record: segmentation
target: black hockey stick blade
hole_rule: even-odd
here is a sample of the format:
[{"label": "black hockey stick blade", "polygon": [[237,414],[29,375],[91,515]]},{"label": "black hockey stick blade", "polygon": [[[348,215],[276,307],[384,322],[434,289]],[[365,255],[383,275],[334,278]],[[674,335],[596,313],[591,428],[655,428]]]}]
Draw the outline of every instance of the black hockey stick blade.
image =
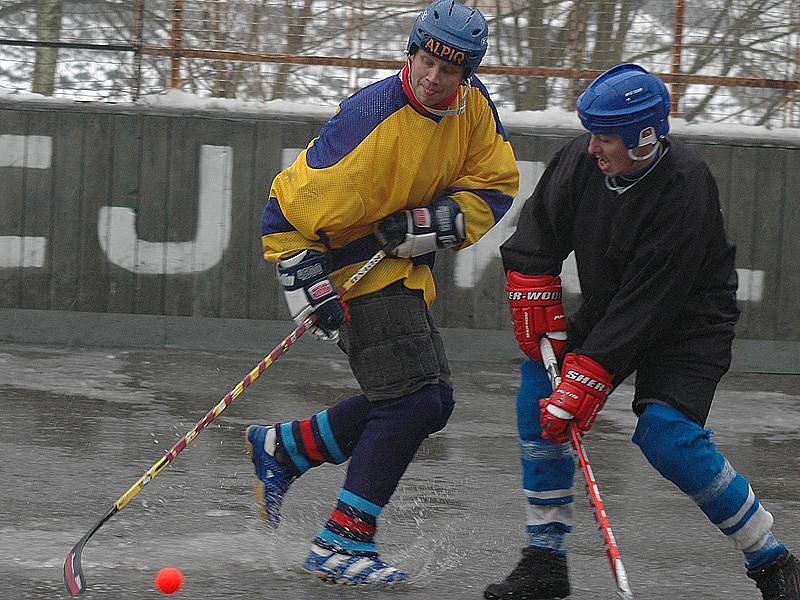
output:
[{"label": "black hockey stick blade", "polygon": [[92,535],[110,518],[118,511],[116,504],[100,519],[96,525],[75,544],[67,555],[63,568],[64,583],[67,591],[71,596],[75,597],[83,593],[86,588],[86,583],[81,564],[81,556],[84,547]]}]

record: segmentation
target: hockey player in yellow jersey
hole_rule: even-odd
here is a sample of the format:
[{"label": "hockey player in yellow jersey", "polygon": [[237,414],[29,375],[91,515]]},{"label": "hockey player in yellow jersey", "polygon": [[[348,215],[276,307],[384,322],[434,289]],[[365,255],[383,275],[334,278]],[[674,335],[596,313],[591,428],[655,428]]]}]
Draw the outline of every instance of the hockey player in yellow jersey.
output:
[{"label": "hockey player in yellow jersey", "polygon": [[[348,463],[345,481],[329,518],[313,542],[303,569],[334,583],[388,585],[407,580],[408,575],[380,559],[374,540],[378,518],[424,438],[444,427],[454,407],[450,372],[442,341],[428,310],[436,297],[432,268],[437,249],[459,250],[476,242],[507,212],[518,189],[518,174],[513,152],[488,91],[474,74],[487,50],[488,26],[481,12],[449,0],[437,0],[418,16],[407,42],[407,62],[400,72],[362,89],[341,103],[335,115],[294,162],[274,179],[263,215],[262,240],[264,259],[276,263],[290,312],[298,323],[313,313],[318,317],[312,332],[320,339],[337,342],[346,354],[362,393],[304,419],[246,428],[247,443],[255,468],[256,497],[266,521],[277,527],[283,498],[293,480],[321,463]],[[344,296],[344,305],[334,291],[380,248],[389,255]]]}]

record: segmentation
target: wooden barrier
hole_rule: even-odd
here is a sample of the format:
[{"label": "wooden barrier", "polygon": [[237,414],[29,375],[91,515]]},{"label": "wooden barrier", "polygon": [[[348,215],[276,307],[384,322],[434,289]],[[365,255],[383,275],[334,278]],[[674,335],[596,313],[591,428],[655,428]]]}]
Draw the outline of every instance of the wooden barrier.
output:
[{"label": "wooden barrier", "polygon": [[[259,238],[261,214],[272,177],[318,133],[324,117],[105,105],[0,99],[0,286],[0,308],[11,308],[251,319],[289,319],[272,267],[261,259]],[[737,334],[745,339],[800,341],[800,316],[794,307],[800,291],[800,213],[800,143],[777,140],[683,136],[705,156],[717,178],[729,234],[737,244],[742,317]],[[513,228],[516,209],[473,249],[459,253],[439,252],[436,268],[438,293],[434,314],[440,327],[509,329],[507,311],[502,292],[503,277],[497,246]],[[546,162],[576,131],[508,127],[523,176],[515,207],[529,195]],[[564,278],[572,303],[578,290],[574,266],[566,265]]]}]

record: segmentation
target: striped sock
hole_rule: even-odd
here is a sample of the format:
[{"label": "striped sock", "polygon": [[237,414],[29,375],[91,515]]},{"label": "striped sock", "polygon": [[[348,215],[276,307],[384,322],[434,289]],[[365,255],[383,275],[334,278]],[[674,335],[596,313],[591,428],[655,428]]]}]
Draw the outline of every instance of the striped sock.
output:
[{"label": "striped sock", "polygon": [[517,423],[520,440],[520,456],[522,467],[523,489],[527,498],[526,520],[528,541],[528,547],[552,552],[561,556],[566,555],[565,541],[566,533],[571,532],[574,500],[572,491],[575,468],[575,463],[569,443],[555,443],[543,440],[541,436],[539,398],[547,397],[551,392],[550,380],[541,362],[525,361],[521,367],[521,383],[517,398]]},{"label": "striped sock", "polygon": [[737,471],[727,460],[714,450],[713,443],[707,442],[722,466],[719,472],[707,479],[703,487],[688,494],[706,515],[733,543],[736,548],[744,552],[746,561],[750,569],[771,562],[785,549],[771,534],[773,517],[761,504],[746,478]]},{"label": "striped sock", "polygon": [[325,462],[340,464],[347,460],[338,443],[331,427],[327,409],[314,415],[309,419],[282,423],[276,426],[278,442],[280,447],[296,469],[301,474],[309,469]]},{"label": "striped sock", "polygon": [[536,526],[530,525],[527,526],[528,538],[528,547],[541,549],[553,552],[562,556],[566,556],[566,549],[564,546],[565,534],[571,531],[571,527],[560,523],[547,523],[549,524]]},{"label": "striped sock", "polygon": [[785,545],[781,543],[775,538],[774,533],[770,532],[750,548],[743,551],[745,557],[747,570],[754,570],[759,569],[773,562],[782,554],[787,550]]},{"label": "striped sock", "polygon": [[565,534],[572,531],[572,523],[574,500],[572,489],[574,473],[574,461],[568,443],[556,444],[539,439],[534,441],[521,440],[521,460],[523,468],[523,485],[527,500],[527,524],[528,546],[554,552],[562,556],[566,555]]},{"label": "striped sock", "polygon": [[744,555],[749,570],[763,566],[775,560],[786,548],[770,533],[774,518],[761,504],[747,479],[735,469],[719,451],[711,440],[712,432],[703,428],[676,409],[661,404],[649,404],[640,418],[633,439],[640,447],[650,462],[661,474],[674,483],[692,499],[709,519]]},{"label": "striped sock", "polygon": [[315,539],[315,543],[328,548],[349,553],[376,553],[376,545],[374,540],[377,518],[383,508],[342,488],[338,498],[337,506],[332,512],[325,526]]}]

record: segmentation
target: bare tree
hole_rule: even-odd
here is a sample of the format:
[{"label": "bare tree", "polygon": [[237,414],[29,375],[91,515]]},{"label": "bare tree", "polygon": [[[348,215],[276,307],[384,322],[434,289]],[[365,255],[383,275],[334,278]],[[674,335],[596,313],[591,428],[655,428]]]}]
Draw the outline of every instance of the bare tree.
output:
[{"label": "bare tree", "polygon": [[[36,28],[37,40],[41,42],[56,43],[60,41],[63,8],[61,0],[37,0],[36,13]],[[55,81],[58,58],[58,47],[37,47],[36,52],[36,57],[34,69],[32,89],[33,92],[49,96],[53,95],[55,88]]]},{"label": "bare tree", "polygon": [[[285,53],[290,54],[298,54],[302,51],[305,40],[305,33],[309,23],[312,12],[313,0],[303,0],[300,6],[296,8],[292,6],[292,2],[288,0],[285,5],[285,16],[287,25],[285,45]],[[294,66],[287,64],[281,64],[272,90],[271,99],[285,98],[286,93],[286,87],[289,74]]]},{"label": "bare tree", "polygon": [[[703,36],[685,46],[686,53],[690,58],[685,72],[692,74],[711,74],[727,76],[766,77],[765,66],[769,66],[772,76],[784,74],[790,79],[795,71],[794,58],[786,49],[797,46],[797,40],[791,41],[792,35],[796,36],[796,23],[788,23],[772,15],[780,15],[786,4],[785,0],[751,0],[745,3],[732,0],[720,0],[710,20],[706,14],[693,14],[691,26],[694,31],[703,32]],[[782,90],[764,90],[733,98],[738,109],[727,109],[724,116],[734,113],[740,115],[754,113],[757,124],[764,124],[790,104],[785,103],[786,92]],[[730,88],[722,89],[718,86],[707,86],[701,94],[686,98],[681,115],[689,122],[710,111],[715,104],[731,102],[719,98],[719,93],[736,94],[737,90]]]},{"label": "bare tree", "polygon": [[[672,66],[674,8],[676,0],[493,0],[462,0],[485,10],[491,26],[490,53],[486,63],[563,69],[560,77],[492,76],[493,97],[499,105],[519,110],[538,110],[554,106],[574,109],[575,98],[588,82],[575,79],[575,71],[600,70],[623,61],[639,62],[652,70],[668,72]],[[276,54],[398,59],[404,49],[410,25],[428,0],[184,0],[183,45],[187,48]],[[800,69],[800,0],[685,0],[680,73],[795,80]],[[1,46],[0,83],[24,90],[33,78],[35,91],[51,95],[57,89],[95,98],[123,98],[140,85],[145,93],[157,92],[170,86],[169,62],[162,56],[143,54],[140,70],[127,68],[127,55],[69,48],[37,48],[34,72],[31,48],[16,44]],[[365,79],[379,76],[379,69],[354,70],[342,67],[182,57],[182,89],[226,98],[328,101],[342,99]],[[133,0],[0,0],[0,41],[27,39],[43,42],[76,41],[120,43],[130,41],[134,25]],[[686,119],[797,124],[797,95],[782,90],[702,86],[673,84],[676,99]],[[144,15],[144,45],[169,45],[173,0],[147,0]]]},{"label": "bare tree", "polygon": [[[498,12],[495,19],[497,32],[494,36],[501,61],[505,64],[548,67],[559,66],[565,63],[569,45],[570,29],[565,24],[569,19],[570,9],[563,7],[565,3],[554,0],[539,2],[530,2],[526,0],[513,0],[507,3],[497,0],[495,5]],[[547,107],[551,89],[549,78],[544,77],[510,77],[508,86],[501,86],[501,93],[509,93],[517,110],[540,110]]]},{"label": "bare tree", "polygon": [[603,70],[621,62],[625,52],[625,43],[633,21],[636,17],[641,4],[640,0],[595,0],[591,5],[590,19],[594,22],[593,35],[595,42],[585,66],[591,69]]}]

